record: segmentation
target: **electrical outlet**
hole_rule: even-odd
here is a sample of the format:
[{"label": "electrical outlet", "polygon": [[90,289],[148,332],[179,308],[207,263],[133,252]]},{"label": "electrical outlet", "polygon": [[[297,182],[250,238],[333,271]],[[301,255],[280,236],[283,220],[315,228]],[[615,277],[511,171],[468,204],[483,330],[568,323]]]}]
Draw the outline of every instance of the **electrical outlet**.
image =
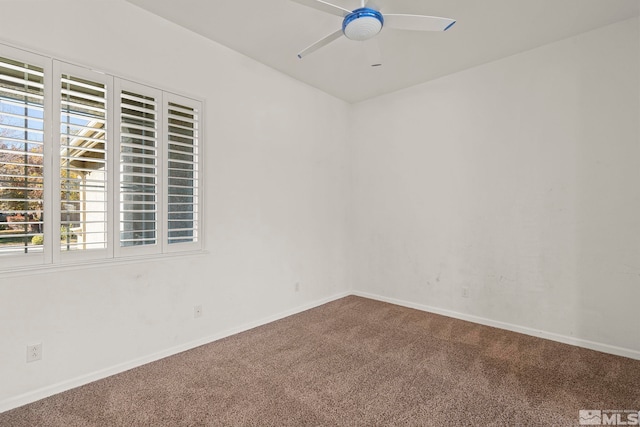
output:
[{"label": "electrical outlet", "polygon": [[295,292],[299,292],[300,288],[300,284],[301,283],[297,282],[295,284]]},{"label": "electrical outlet", "polygon": [[462,297],[465,298],[469,298],[470,294],[470,291],[468,287],[462,287]]},{"label": "electrical outlet", "polygon": [[42,345],[43,344],[39,343],[38,344],[30,345],[27,346],[27,350],[26,359],[27,362],[32,362],[37,361],[42,359]]},{"label": "electrical outlet", "polygon": [[198,318],[202,317],[202,307],[201,305],[197,305],[195,306],[194,307],[194,318]]}]

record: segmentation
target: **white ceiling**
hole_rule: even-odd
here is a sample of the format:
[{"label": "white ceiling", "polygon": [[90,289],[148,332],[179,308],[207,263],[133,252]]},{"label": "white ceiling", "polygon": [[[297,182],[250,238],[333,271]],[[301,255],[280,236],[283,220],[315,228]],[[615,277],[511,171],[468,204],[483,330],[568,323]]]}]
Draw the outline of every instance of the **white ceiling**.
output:
[{"label": "white ceiling", "polygon": [[[449,31],[442,33],[402,31],[383,28],[378,37],[383,56],[383,67],[370,68],[361,44],[343,37],[302,60],[295,56],[299,51],[340,27],[342,19],[286,0],[126,0],[147,10],[348,102],[356,102],[417,84],[635,16],[640,14],[640,0],[375,0],[382,12],[420,14],[455,18],[458,22]],[[360,0],[327,0],[350,10],[359,7]]]}]

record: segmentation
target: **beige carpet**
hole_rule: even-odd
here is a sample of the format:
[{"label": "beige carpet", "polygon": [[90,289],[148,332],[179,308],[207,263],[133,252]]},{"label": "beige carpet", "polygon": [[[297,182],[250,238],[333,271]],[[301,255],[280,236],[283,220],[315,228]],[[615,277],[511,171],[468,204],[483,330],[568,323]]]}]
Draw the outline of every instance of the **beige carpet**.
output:
[{"label": "beige carpet", "polygon": [[614,356],[353,296],[287,318],[1,414],[0,426],[210,426],[225,425],[270,426],[293,425],[363,426],[384,425],[457,426],[558,426],[578,425],[579,409],[640,409],[640,361]]}]

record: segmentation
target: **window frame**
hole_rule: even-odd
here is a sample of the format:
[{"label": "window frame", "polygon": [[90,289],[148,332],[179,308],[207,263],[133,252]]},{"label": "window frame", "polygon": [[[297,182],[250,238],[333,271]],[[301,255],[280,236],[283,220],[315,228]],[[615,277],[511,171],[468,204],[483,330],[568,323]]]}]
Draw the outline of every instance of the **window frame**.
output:
[{"label": "window frame", "polygon": [[[44,75],[44,158],[43,233],[45,237],[42,252],[0,255],[0,271],[8,273],[33,272],[39,269],[53,269],[97,263],[129,262],[170,256],[199,254],[204,251],[204,194],[203,153],[205,106],[204,99],[186,95],[180,95],[172,91],[61,60],[57,58],[8,45],[0,40],[0,56],[42,68]],[[63,74],[104,84],[106,91],[107,172],[106,177],[107,216],[106,227],[106,248],[74,251],[63,251],[56,237],[61,226],[60,157],[61,94],[60,79]],[[120,159],[121,137],[120,97],[122,90],[153,96],[157,105],[157,184],[156,244],[120,247]],[[197,241],[168,244],[168,107],[170,101],[197,110],[197,160],[195,164],[197,172],[197,185],[194,189],[194,197],[197,202],[196,229]]]},{"label": "window frame", "polygon": [[[163,105],[163,112],[165,113],[163,117],[163,171],[162,175],[163,187],[163,200],[165,201],[163,213],[163,252],[168,253],[202,250],[202,210],[204,205],[202,202],[202,142],[202,118],[203,103],[198,102],[190,98],[167,92],[164,94]],[[168,222],[168,204],[169,174],[168,170],[169,156],[169,137],[168,133],[169,119],[168,108],[170,102],[192,108],[197,111],[199,116],[197,134],[197,176],[198,186],[194,188],[194,196],[197,200],[197,207],[198,209],[195,220],[197,224],[195,228],[197,240],[193,242],[171,243],[168,242],[168,233],[169,229]]]},{"label": "window frame", "polygon": [[117,209],[117,214],[112,222],[111,233],[114,238],[114,257],[142,255],[154,255],[163,253],[163,214],[165,210],[164,185],[164,160],[163,139],[159,136],[163,135],[162,128],[164,122],[163,91],[149,86],[122,79],[117,79],[114,86],[114,109],[117,109],[114,119],[114,127],[116,138],[114,152],[119,166],[122,141],[122,126],[120,102],[122,91],[136,92],[142,95],[150,95],[154,97],[157,107],[156,130],[157,172],[156,193],[157,201],[156,228],[157,232],[155,244],[125,247],[120,245],[120,195],[121,177],[120,168],[114,168],[114,185],[112,198]]},{"label": "window frame", "polygon": [[[47,76],[52,74],[52,64],[50,59],[21,49],[2,45],[0,51],[0,56],[42,68],[44,75],[43,82],[44,86],[43,117],[43,180],[43,213],[42,217],[43,225],[42,230],[44,235],[50,235],[53,229],[50,198],[52,186],[51,175],[52,166],[51,159],[51,144],[46,142],[52,137],[52,115],[50,111],[47,115],[47,105],[51,97],[52,88]],[[20,260],[18,265],[31,267],[46,264],[52,262],[51,243],[44,239],[42,252],[23,253],[12,255],[0,256],[0,269],[10,268],[16,266],[16,260]]]},{"label": "window frame", "polygon": [[[52,181],[55,185],[53,192],[52,225],[57,226],[54,230],[61,228],[61,204],[60,149],[61,105],[62,100],[60,86],[62,74],[67,74],[80,78],[104,84],[106,92],[105,100],[107,105],[105,122],[106,128],[106,197],[106,247],[102,249],[95,249],[76,251],[62,251],[56,239],[53,250],[53,263],[75,262],[93,259],[103,259],[113,257],[114,236],[110,231],[110,223],[114,217],[113,190],[113,170],[115,165],[113,143],[113,126],[110,121],[113,116],[113,77],[109,75],[100,73],[81,67],[56,60],[53,60],[53,87],[52,108],[54,114],[51,147],[53,151],[51,160],[56,170]],[[45,235],[45,240],[53,240],[54,237],[47,239]]]}]

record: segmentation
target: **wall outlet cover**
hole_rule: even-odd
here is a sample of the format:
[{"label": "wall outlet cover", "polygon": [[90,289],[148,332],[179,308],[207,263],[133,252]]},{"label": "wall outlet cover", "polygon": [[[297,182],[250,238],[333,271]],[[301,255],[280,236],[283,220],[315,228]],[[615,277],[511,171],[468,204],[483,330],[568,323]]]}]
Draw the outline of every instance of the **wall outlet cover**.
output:
[{"label": "wall outlet cover", "polygon": [[27,349],[26,360],[28,362],[32,362],[37,361],[42,359],[42,343],[37,343],[39,344],[27,345]]}]

